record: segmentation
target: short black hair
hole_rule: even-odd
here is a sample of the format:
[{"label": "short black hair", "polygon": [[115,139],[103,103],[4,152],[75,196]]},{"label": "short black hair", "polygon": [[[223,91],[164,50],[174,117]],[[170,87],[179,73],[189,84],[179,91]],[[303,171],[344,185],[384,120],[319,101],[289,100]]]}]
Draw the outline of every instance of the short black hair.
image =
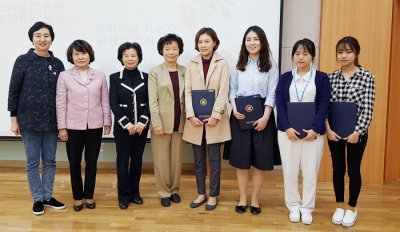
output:
[{"label": "short black hair", "polygon": [[67,59],[70,63],[74,64],[72,56],[73,55],[73,51],[74,49],[79,52],[85,52],[89,54],[90,60],[89,64],[95,60],[94,52],[90,44],[84,40],[76,40],[68,47],[67,52]]},{"label": "short black hair", "polygon": [[29,29],[28,34],[29,38],[33,43],[33,33],[41,29],[42,28],[47,28],[49,30],[52,41],[54,41],[55,35],[52,26],[45,23],[41,21],[38,21]]},{"label": "short black hair", "polygon": [[182,54],[183,52],[184,44],[182,38],[174,34],[169,33],[169,34],[160,38],[157,44],[157,48],[160,55],[163,55],[163,51],[164,45],[169,44],[170,44],[174,41],[177,42],[179,50],[179,54]]},{"label": "short black hair", "polygon": [[201,28],[196,34],[195,39],[195,49],[198,51],[200,51],[198,47],[198,45],[199,37],[204,34],[206,34],[210,36],[212,38],[213,42],[216,42],[215,47],[214,45],[213,51],[216,51],[220,43],[220,42],[217,35],[215,31],[211,28],[203,27],[205,28]]},{"label": "short black hair", "polygon": [[292,51],[292,60],[293,58],[293,57],[299,47],[302,46],[304,50],[306,50],[312,57],[312,59],[313,61],[316,55],[316,49],[314,44],[310,39],[306,38],[303,39],[298,41],[294,44]]},{"label": "short black hair", "polygon": [[127,50],[132,49],[136,50],[139,59],[138,64],[138,65],[141,63],[142,59],[143,59],[141,46],[137,43],[136,42],[130,43],[132,42],[126,42],[122,44],[121,44],[118,49],[118,53],[117,57],[118,59],[124,67],[124,65],[122,60],[123,52]]}]

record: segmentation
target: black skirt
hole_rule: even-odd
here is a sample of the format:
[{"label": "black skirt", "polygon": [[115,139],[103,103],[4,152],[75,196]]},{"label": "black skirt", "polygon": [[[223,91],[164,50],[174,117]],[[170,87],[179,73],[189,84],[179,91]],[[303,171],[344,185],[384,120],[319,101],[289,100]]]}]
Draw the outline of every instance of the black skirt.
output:
[{"label": "black skirt", "polygon": [[250,169],[252,166],[260,170],[273,170],[274,165],[281,165],[280,153],[277,138],[277,132],[275,120],[274,111],[272,111],[265,129],[259,132],[253,129],[245,130],[241,130],[240,127],[239,120],[231,114],[230,121],[232,137],[232,140],[225,143],[223,159],[229,159],[229,163],[234,167],[241,169]]}]

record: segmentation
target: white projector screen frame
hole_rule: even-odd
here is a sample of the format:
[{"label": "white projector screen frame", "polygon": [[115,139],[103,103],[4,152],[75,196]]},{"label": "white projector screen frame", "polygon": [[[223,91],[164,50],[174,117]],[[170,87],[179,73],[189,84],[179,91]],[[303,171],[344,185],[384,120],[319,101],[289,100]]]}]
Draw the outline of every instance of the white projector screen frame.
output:
[{"label": "white projector screen frame", "polygon": [[25,53],[33,46],[28,37],[28,31],[35,21],[43,21],[53,26],[55,34],[54,41],[50,49],[63,62],[66,70],[74,66],[67,61],[66,54],[67,47],[76,39],[84,39],[91,44],[95,52],[95,61],[89,66],[104,71],[107,77],[112,73],[122,70],[123,67],[117,59],[117,50],[119,45],[126,41],[137,42],[142,46],[143,54],[143,61],[138,68],[146,73],[152,67],[163,62],[163,57],[158,54],[156,45],[159,38],[169,33],[174,33],[182,37],[184,44],[184,51],[178,60],[179,64],[186,66],[191,58],[199,54],[194,48],[194,38],[197,31],[203,27],[212,27],[217,33],[220,40],[220,45],[217,51],[229,61],[230,67],[234,66],[238,56],[243,35],[248,26],[257,25],[264,29],[267,35],[274,60],[278,63],[280,50],[280,29],[282,0],[152,0],[148,1],[140,0],[115,0],[111,1],[79,0],[2,0],[0,4],[0,29],[2,33],[0,47],[0,68],[2,75],[0,87],[0,139],[14,135],[10,130],[10,116],[7,110],[8,87],[13,65],[18,56]]}]

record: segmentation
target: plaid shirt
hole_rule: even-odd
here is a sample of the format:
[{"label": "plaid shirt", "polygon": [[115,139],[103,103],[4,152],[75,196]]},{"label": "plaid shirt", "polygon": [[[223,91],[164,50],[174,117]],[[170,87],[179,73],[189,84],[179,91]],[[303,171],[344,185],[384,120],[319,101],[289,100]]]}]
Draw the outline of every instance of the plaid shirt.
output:
[{"label": "plaid shirt", "polygon": [[329,74],[329,78],[331,86],[331,102],[355,102],[357,106],[357,122],[355,130],[362,135],[368,132],[368,127],[373,117],[373,109],[375,97],[375,85],[374,76],[369,71],[365,70],[359,65],[359,70],[346,82],[344,78],[341,73],[341,69],[335,71]]}]

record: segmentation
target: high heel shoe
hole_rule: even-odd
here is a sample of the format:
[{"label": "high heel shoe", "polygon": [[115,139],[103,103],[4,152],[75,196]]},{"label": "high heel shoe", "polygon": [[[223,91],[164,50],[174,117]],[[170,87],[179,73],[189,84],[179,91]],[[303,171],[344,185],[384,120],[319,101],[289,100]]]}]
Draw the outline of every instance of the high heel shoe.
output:
[{"label": "high heel shoe", "polygon": [[75,205],[74,203],[73,209],[77,212],[82,210],[83,208],[83,203],[80,205]]},{"label": "high heel shoe", "polygon": [[77,212],[82,210],[83,208],[83,204],[82,199],[81,201],[80,199],[81,203],[80,205],[76,205],[76,202],[79,200],[75,200],[73,207],[73,209]]},{"label": "high heel shoe", "polygon": [[95,209],[96,205],[96,204],[93,200],[93,203],[90,203],[86,202],[86,207],[89,209]]}]

